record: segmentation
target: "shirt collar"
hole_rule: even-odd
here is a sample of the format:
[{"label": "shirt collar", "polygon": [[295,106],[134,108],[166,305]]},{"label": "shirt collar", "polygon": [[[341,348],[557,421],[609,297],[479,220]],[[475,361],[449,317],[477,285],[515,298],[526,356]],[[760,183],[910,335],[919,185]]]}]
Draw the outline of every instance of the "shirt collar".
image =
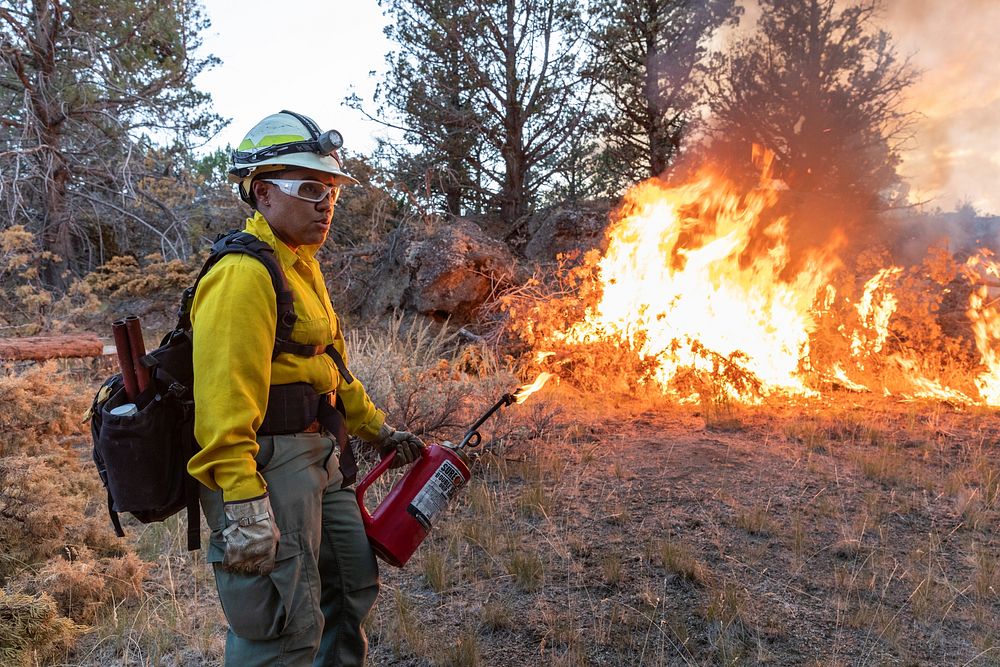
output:
[{"label": "shirt collar", "polygon": [[307,263],[312,260],[319,246],[315,245],[300,246],[296,251],[292,251],[288,245],[276,237],[273,230],[265,218],[259,211],[255,211],[254,216],[246,221],[246,230],[269,245],[274,249],[283,269],[289,268],[301,259]]}]

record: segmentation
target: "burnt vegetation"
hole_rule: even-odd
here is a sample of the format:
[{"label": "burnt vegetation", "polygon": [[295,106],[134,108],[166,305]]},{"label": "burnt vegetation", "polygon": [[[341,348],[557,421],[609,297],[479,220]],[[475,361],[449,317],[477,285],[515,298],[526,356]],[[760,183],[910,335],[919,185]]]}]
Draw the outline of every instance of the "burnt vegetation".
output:
[{"label": "burnt vegetation", "polygon": [[[346,101],[396,132],[369,155],[348,154],[346,169],[363,183],[341,194],[330,239],[320,253],[335,306],[349,329],[350,366],[396,423],[435,441],[456,440],[481,409],[543,368],[556,368],[562,381],[489,422],[473,480],[405,570],[383,567],[383,593],[369,624],[373,665],[994,664],[998,661],[1000,470],[996,411],[970,402],[903,397],[896,389],[918,374],[973,395],[981,361],[968,316],[970,292],[998,287],[998,276],[966,262],[996,244],[997,220],[968,207],[949,212],[910,208],[897,168],[913,123],[902,96],[919,75],[895,49],[876,0],[762,0],[751,18],[732,0],[592,0],[381,0],[394,46],[374,99]],[[240,226],[248,212],[225,181],[227,154],[198,148],[224,124],[192,79],[216,61],[193,54],[207,23],[197,2],[14,0],[0,5],[0,336],[98,331],[126,311],[142,316],[150,344],[173,325],[174,309],[216,233]],[[99,380],[114,371],[107,359],[4,364],[0,382],[0,652],[1,665],[210,665],[222,660],[225,624],[203,554],[184,552],[184,522],[127,526],[127,540],[113,538],[82,419]],[[553,346],[559,332],[584,318],[601,295],[599,265],[609,218],[629,213],[622,194],[643,178],[682,183],[707,163],[749,193],[770,188],[775,198],[742,261],[775,250],[772,222],[787,218],[790,261],[778,281],[791,281],[818,248],[835,247],[837,301],[823,308],[809,340],[816,396],[793,398],[765,391],[741,350],[723,355],[695,341],[703,365],[681,369],[662,394],[643,331],[623,342],[598,339]],[[864,353],[864,373],[845,380],[825,372],[853,352],[841,329],[861,326],[857,304],[871,275],[891,266],[896,306],[886,339]],[[683,251],[713,236],[716,204],[697,201],[684,210]],[[774,183],[761,183],[761,148],[768,151]],[[680,250],[668,261],[680,267],[690,256]],[[891,398],[855,383],[893,389]]]}]

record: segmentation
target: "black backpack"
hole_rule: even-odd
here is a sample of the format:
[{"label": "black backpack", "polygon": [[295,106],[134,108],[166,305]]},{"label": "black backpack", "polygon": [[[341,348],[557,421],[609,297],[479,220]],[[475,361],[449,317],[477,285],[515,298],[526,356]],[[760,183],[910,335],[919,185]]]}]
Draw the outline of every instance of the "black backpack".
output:
[{"label": "black backpack", "polygon": [[[103,384],[94,399],[90,413],[94,461],[106,489],[109,514],[117,536],[125,536],[118,515],[126,511],[143,523],[160,522],[186,508],[188,512],[187,544],[190,551],[200,548],[199,482],[187,473],[187,462],[199,450],[194,437],[193,366],[190,310],[196,288],[202,277],[224,256],[233,253],[247,254],[262,262],[271,276],[277,303],[277,323],[273,358],[283,351],[308,357],[327,352],[348,382],[354,382],[342,359],[332,345],[325,348],[292,343],[290,336],[296,317],[293,307],[293,295],[271,246],[246,232],[236,231],[218,237],[194,284],[184,291],[175,328],[164,337],[159,346],[140,360],[150,372],[151,386],[135,401],[142,408],[133,415],[115,415],[111,410],[130,401],[125,392],[121,374],[114,375]],[[336,435],[343,448],[347,432],[341,427]]]}]

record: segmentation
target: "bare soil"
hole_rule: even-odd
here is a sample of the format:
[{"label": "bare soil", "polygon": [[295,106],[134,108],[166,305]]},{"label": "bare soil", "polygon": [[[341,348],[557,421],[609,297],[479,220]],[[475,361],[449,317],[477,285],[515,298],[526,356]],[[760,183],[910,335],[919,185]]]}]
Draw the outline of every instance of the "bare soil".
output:
[{"label": "bare soil", "polygon": [[372,664],[599,665],[721,664],[930,665],[1000,664],[997,515],[1000,508],[999,421],[994,412],[961,410],[935,403],[903,403],[844,393],[837,398],[703,411],[695,406],[645,405],[625,399],[597,405],[581,396],[563,396],[534,410],[534,423],[498,442],[476,470],[476,480],[405,570],[383,567],[384,590],[372,622]]}]

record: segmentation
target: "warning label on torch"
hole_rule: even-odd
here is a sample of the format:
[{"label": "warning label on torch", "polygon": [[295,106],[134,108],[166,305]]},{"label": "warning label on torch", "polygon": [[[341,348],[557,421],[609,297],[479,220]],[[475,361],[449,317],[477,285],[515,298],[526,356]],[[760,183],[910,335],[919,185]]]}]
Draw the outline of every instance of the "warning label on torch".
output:
[{"label": "warning label on torch", "polygon": [[457,466],[446,460],[439,467],[410,503],[407,510],[426,530],[430,530],[431,526],[435,519],[447,506],[450,500],[464,483],[465,479]]}]

